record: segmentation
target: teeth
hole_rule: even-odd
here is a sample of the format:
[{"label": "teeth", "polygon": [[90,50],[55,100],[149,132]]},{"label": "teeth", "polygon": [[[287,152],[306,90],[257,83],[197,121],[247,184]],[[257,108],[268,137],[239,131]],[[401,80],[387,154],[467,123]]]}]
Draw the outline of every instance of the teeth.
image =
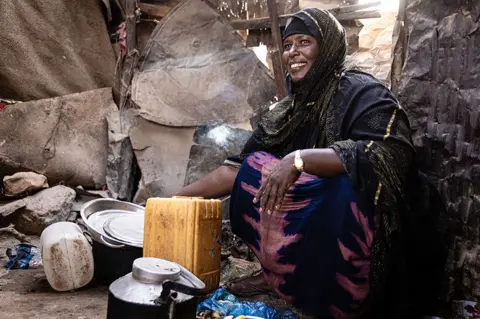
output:
[{"label": "teeth", "polygon": [[293,63],[295,64],[291,64],[291,68],[299,68],[307,64],[305,63]]}]

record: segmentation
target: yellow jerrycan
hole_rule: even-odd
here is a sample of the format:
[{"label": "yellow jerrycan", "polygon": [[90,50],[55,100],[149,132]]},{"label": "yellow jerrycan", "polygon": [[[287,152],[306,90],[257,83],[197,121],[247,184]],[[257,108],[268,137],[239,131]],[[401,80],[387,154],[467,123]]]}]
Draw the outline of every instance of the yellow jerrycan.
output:
[{"label": "yellow jerrycan", "polygon": [[207,200],[200,197],[182,197],[178,196],[171,198],[151,198],[147,200],[145,213],[143,256],[160,258],[175,262],[188,269],[206,284],[207,289],[211,292],[219,286],[220,276],[221,254],[222,216],[221,201],[212,199]]}]

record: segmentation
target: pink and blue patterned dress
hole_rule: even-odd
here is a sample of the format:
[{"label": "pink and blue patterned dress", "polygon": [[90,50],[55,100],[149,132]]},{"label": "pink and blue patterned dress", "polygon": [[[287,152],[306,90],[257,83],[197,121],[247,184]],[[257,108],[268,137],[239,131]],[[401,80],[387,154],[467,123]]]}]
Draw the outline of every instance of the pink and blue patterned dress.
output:
[{"label": "pink and blue patterned dress", "polygon": [[259,212],[259,204],[252,204],[253,199],[267,173],[279,160],[266,152],[256,152],[247,157],[240,169],[232,194],[230,214],[233,231],[244,240],[261,262],[266,280],[279,296],[306,311],[321,318],[345,318],[346,314],[356,311],[369,293],[369,276],[371,251],[374,234],[374,215],[358,206],[357,199],[347,175],[323,179],[304,173],[288,191],[281,209],[271,215]]}]

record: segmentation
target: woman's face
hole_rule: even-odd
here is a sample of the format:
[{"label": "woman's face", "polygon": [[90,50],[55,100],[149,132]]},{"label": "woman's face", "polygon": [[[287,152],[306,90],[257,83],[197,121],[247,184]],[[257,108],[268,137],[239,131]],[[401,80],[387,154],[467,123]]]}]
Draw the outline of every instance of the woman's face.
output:
[{"label": "woman's face", "polygon": [[302,80],[308,72],[319,55],[319,47],[316,38],[312,36],[303,34],[295,34],[286,38],[283,43],[284,47],[283,57],[283,61],[293,82],[297,82]]}]

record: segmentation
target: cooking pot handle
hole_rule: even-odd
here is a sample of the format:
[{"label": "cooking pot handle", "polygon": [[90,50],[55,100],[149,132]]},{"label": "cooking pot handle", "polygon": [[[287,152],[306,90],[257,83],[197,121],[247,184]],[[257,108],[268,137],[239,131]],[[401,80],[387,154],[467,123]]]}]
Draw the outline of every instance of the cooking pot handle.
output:
[{"label": "cooking pot handle", "polygon": [[89,233],[85,231],[83,231],[83,234],[89,243],[91,247],[92,245],[93,247],[93,239],[90,233]]},{"label": "cooking pot handle", "polygon": [[108,247],[117,249],[119,248],[123,248],[126,246],[124,245],[117,245],[109,243],[103,236],[104,235],[100,235],[99,238],[99,239],[101,243],[102,244]]}]

